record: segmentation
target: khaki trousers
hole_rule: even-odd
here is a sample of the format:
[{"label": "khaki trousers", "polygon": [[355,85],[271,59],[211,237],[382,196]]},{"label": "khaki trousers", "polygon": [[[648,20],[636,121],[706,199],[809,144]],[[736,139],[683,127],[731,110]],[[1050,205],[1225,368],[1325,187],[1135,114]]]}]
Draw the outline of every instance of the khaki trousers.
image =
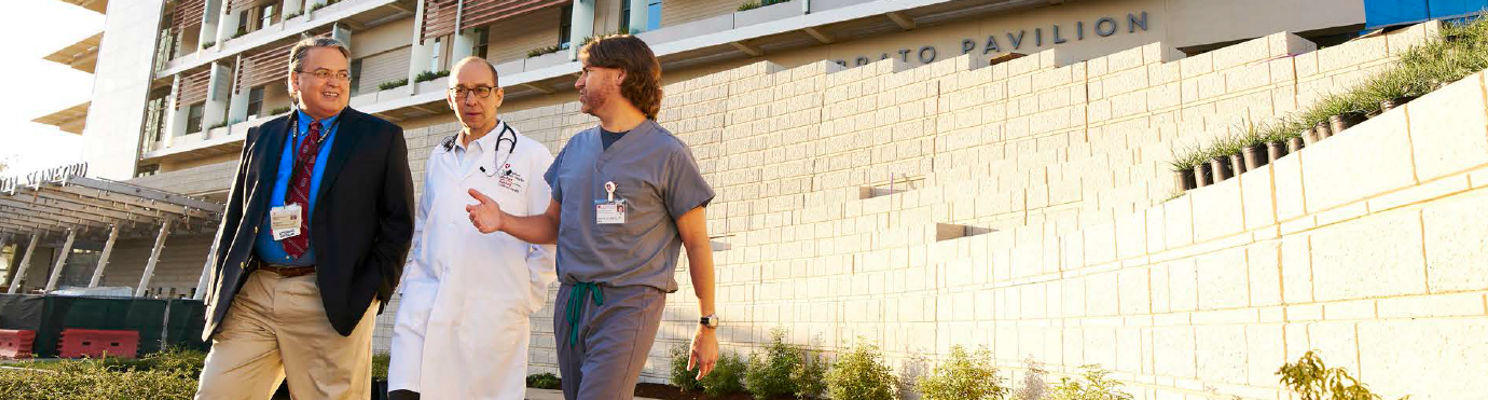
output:
[{"label": "khaki trousers", "polygon": [[372,303],[350,336],[342,336],[334,330],[326,316],[314,274],[288,278],[264,271],[253,271],[234,299],[212,343],[199,383],[196,399],[269,399],[282,381],[287,379],[290,392],[295,399],[368,399],[371,391],[371,345],[377,301]]}]

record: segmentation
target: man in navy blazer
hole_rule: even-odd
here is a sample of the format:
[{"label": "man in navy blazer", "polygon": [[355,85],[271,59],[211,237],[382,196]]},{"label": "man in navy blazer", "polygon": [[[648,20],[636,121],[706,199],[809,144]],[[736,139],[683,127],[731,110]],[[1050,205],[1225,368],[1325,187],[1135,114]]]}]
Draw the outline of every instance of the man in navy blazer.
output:
[{"label": "man in navy blazer", "polygon": [[333,38],[302,39],[290,52],[289,90],[298,107],[294,111],[249,130],[217,239],[206,297],[207,317],[203,337],[212,343],[200,380],[197,399],[268,399],[283,379],[297,398],[336,399],[367,399],[370,394],[371,341],[375,315],[395,290],[410,245],[414,222],[413,189],[401,127],[347,107],[349,91],[349,50]]}]

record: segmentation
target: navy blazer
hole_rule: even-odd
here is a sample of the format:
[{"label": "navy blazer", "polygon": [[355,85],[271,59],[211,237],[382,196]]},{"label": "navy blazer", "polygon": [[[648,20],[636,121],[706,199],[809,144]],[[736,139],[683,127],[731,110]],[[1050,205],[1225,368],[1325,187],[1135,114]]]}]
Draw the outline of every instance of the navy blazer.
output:
[{"label": "navy blazer", "polygon": [[[317,254],[316,279],[327,317],[333,327],[345,337],[351,333],[375,297],[385,305],[397,285],[410,245],[414,227],[413,188],[402,127],[347,107],[342,113],[337,135],[327,159],[316,205],[310,220],[311,245]],[[276,118],[248,131],[219,231],[206,295],[206,321],[202,338],[207,341],[216,333],[233,300],[257,262],[253,247],[266,214],[287,133],[285,128],[292,114]]]}]

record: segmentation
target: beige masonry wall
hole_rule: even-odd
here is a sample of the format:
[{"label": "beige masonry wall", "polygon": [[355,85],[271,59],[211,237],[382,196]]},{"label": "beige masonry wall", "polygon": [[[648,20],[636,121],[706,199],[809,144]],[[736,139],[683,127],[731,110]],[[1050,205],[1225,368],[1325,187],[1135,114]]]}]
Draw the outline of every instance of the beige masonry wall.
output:
[{"label": "beige masonry wall", "polygon": [[[1460,398],[1487,371],[1488,267],[1482,260],[1487,233],[1475,217],[1488,201],[1488,127],[1481,73],[1257,171],[1174,198],[1167,162],[1172,148],[1212,140],[1247,118],[1272,120],[1379,71],[1403,50],[1434,35],[1434,26],[1419,26],[1322,50],[1290,34],[1276,34],[1179,61],[1158,43],[1068,65],[1056,65],[1057,53],[1047,52],[985,68],[964,57],[908,69],[888,61],[846,71],[825,62],[789,69],[762,63],[668,85],[660,121],[690,145],[718,197],[709,208],[710,232],[731,248],[716,253],[723,348],[746,353],[758,348],[773,327],[789,327],[792,341],[832,352],[862,339],[880,344],[896,365],[918,356],[936,360],[957,344],[990,348],[1005,371],[1021,374],[1024,359],[1036,359],[1057,376],[1094,362],[1112,370],[1138,398],[1283,397],[1272,371],[1309,349],[1319,349],[1330,364],[1346,366],[1387,397]],[[665,381],[667,348],[688,342],[697,311],[684,267],[642,379]],[[572,103],[503,113],[504,119],[556,151],[570,135],[595,123]],[[550,304],[533,319],[532,369],[547,372],[555,367]],[[453,122],[407,131],[416,178],[432,146],[458,128]],[[937,242],[937,223],[990,228],[991,233]],[[892,176],[898,194],[862,199],[863,186],[888,187]],[[378,348],[386,350],[393,307],[379,319]]]}]

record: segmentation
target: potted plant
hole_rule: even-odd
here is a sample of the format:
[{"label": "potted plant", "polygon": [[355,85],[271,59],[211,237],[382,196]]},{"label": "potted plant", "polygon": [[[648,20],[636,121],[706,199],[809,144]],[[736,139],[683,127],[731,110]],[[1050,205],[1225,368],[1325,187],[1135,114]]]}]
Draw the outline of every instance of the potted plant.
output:
[{"label": "potted plant", "polygon": [[1253,170],[1269,163],[1267,155],[1269,138],[1268,134],[1269,126],[1264,124],[1258,125],[1247,118],[1239,128],[1240,134],[1240,157],[1241,163],[1246,171]]},{"label": "potted plant", "polygon": [[1180,192],[1190,190],[1198,187],[1194,171],[1197,166],[1205,161],[1202,159],[1203,154],[1198,148],[1189,146],[1180,150],[1176,149],[1169,150],[1173,158],[1168,162],[1174,174],[1174,183]]},{"label": "potted plant", "polygon": [[1220,182],[1233,176],[1233,171],[1231,166],[1230,157],[1232,153],[1228,153],[1229,147],[1227,138],[1218,141],[1212,146],[1209,154],[1209,164],[1212,178],[1211,182],[1216,183]]},{"label": "potted plant", "polygon": [[1197,151],[1193,154],[1197,162],[1193,169],[1195,188],[1208,186],[1212,182],[1211,177],[1211,165],[1208,161],[1208,153],[1203,151]]},{"label": "potted plant", "polygon": [[1372,106],[1365,105],[1359,92],[1351,92],[1347,94],[1333,97],[1330,101],[1325,101],[1324,106],[1328,111],[1328,133],[1325,137],[1337,134],[1352,126],[1362,122],[1366,119],[1365,114],[1371,109],[1379,107],[1377,103]]}]

